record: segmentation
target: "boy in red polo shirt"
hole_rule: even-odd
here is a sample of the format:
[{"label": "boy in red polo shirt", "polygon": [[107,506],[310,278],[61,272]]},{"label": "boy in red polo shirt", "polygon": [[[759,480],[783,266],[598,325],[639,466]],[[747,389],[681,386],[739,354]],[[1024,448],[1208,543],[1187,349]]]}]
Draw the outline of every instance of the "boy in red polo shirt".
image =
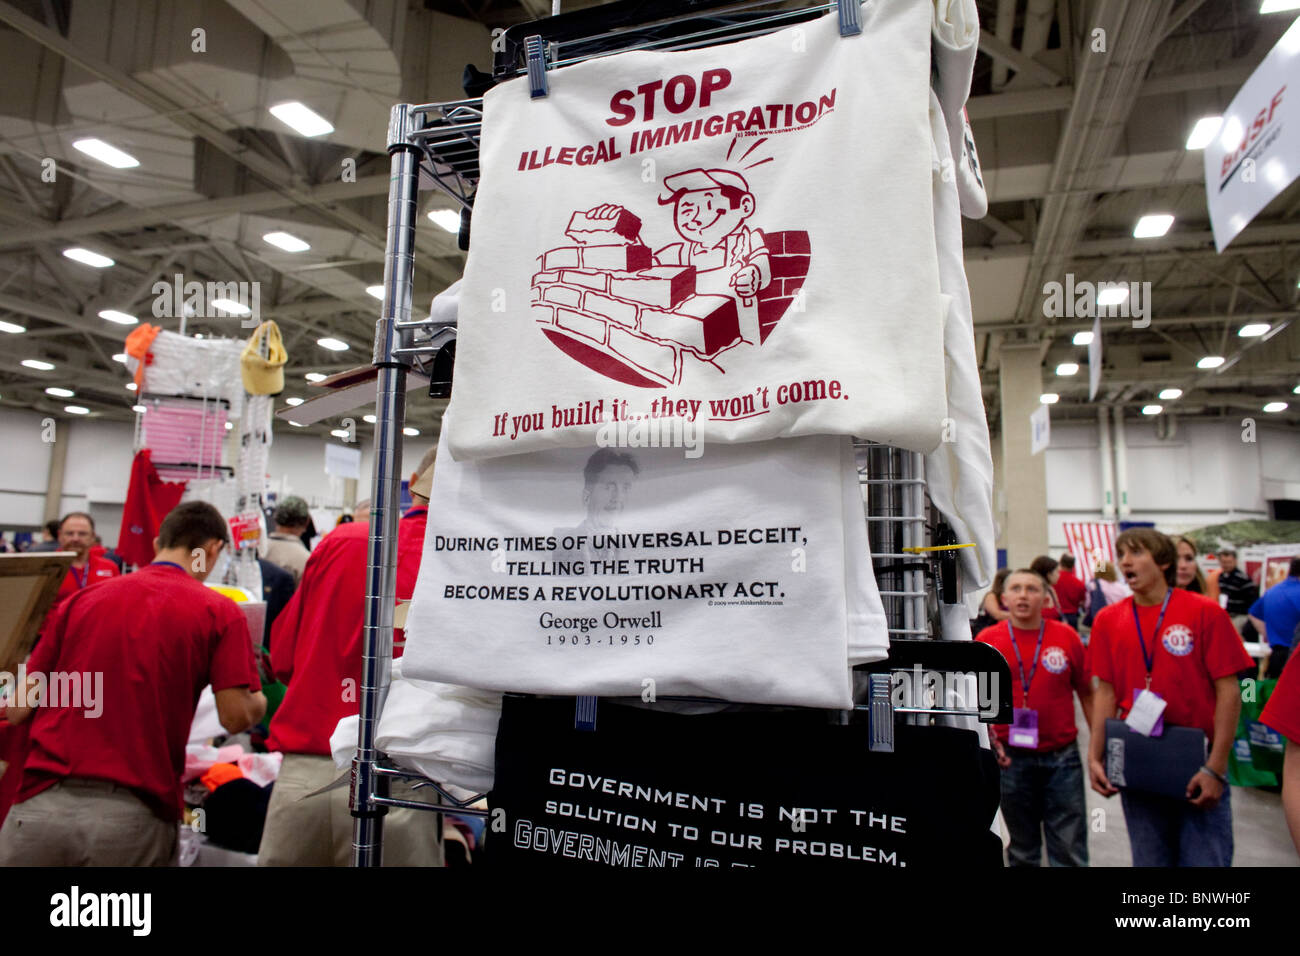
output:
[{"label": "boy in red polo shirt", "polygon": [[1282,803],[1292,838],[1298,853],[1300,853],[1300,655],[1291,655],[1281,676],[1260,717],[1260,722],[1281,734],[1287,741],[1284,761]]},{"label": "boy in red polo shirt", "polygon": [[54,610],[27,666],[26,699],[4,711],[10,725],[31,720],[31,744],[17,801],[0,830],[0,865],[169,866],[175,853],[183,807],[180,784],[187,740],[201,689],[211,683],[221,724],[231,734],[245,731],[263,717],[265,708],[245,618],[233,601],[202,585],[229,536],[224,518],[207,502],[188,502],[170,512],[160,526],[154,562],[139,571],[77,592]]},{"label": "boy in red polo shirt", "polygon": [[1134,866],[1231,866],[1233,851],[1230,791],[1225,773],[1242,703],[1237,673],[1253,665],[1227,614],[1214,601],[1174,586],[1178,553],[1172,540],[1151,528],[1133,528],[1123,532],[1115,542],[1121,570],[1134,595],[1101,610],[1094,621],[1090,646],[1093,673],[1097,678],[1089,762],[1093,789],[1108,797],[1119,791],[1108,780],[1103,761],[1106,718],[1127,718],[1136,698],[1145,690],[1157,696],[1163,724],[1203,729],[1211,745],[1206,764],[1187,781],[1185,800],[1125,789],[1122,799]]},{"label": "boy in red polo shirt", "polygon": [[1086,866],[1088,861],[1083,773],[1076,740],[1073,694],[1077,693],[1088,720],[1092,695],[1082,642],[1073,629],[1058,621],[1045,620],[1042,613],[1048,586],[1046,580],[1034,570],[1021,569],[1006,577],[1002,599],[1011,615],[1008,621],[983,629],[975,639],[999,649],[1011,667],[1016,724],[995,726],[995,746],[1001,768],[1002,812],[1010,833],[1009,861],[1011,866],[1039,866],[1044,833],[1051,866]]}]

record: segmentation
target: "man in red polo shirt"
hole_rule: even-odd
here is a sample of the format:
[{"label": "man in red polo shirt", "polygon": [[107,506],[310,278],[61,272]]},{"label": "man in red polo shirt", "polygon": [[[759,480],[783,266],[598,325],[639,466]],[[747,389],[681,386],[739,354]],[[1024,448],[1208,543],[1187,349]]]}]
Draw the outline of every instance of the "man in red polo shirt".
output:
[{"label": "man in red polo shirt", "polygon": [[1011,615],[1008,621],[983,629],[975,639],[999,649],[1011,667],[1016,724],[995,726],[995,746],[1002,769],[1002,812],[1010,833],[1009,861],[1012,866],[1040,866],[1044,833],[1051,866],[1086,866],[1088,862],[1083,771],[1077,745],[1073,697],[1077,692],[1087,720],[1092,696],[1082,642],[1072,628],[1058,621],[1046,621],[1042,615],[1048,584],[1035,570],[1023,569],[1012,572],[1004,582],[1003,601]]},{"label": "man in red polo shirt", "polygon": [[76,556],[57,594],[55,605],[90,585],[118,576],[120,572],[117,566],[108,559],[90,554],[90,550],[94,544],[95,530],[93,519],[87,513],[73,512],[63,517],[59,525],[58,550],[75,552]]},{"label": "man in red polo shirt", "polygon": [[201,689],[212,684],[220,721],[229,733],[243,732],[266,712],[245,618],[233,602],[202,584],[229,537],[225,520],[210,504],[192,501],[170,511],[160,527],[154,562],[137,572],[77,592],[55,610],[27,666],[26,698],[4,712],[10,725],[31,719],[31,743],[18,800],[0,829],[0,865],[168,866],[175,852],[183,806],[180,781],[188,736]]},{"label": "man in red polo shirt", "polygon": [[1073,572],[1075,565],[1075,557],[1068,552],[1060,558],[1060,569],[1055,587],[1060,603],[1060,612],[1065,623],[1077,630],[1079,613],[1087,593],[1084,584]]},{"label": "man in red polo shirt", "polygon": [[1211,747],[1205,764],[1187,782],[1185,800],[1125,789],[1122,800],[1134,866],[1231,866],[1233,847],[1228,761],[1241,707],[1240,685],[1235,674],[1253,665],[1227,614],[1215,601],[1174,586],[1178,551],[1170,538],[1150,528],[1132,528],[1121,533],[1116,543],[1121,570],[1134,595],[1101,610],[1094,621],[1090,645],[1092,672],[1097,679],[1089,762],[1093,789],[1108,797],[1118,792],[1107,777],[1103,760],[1106,718],[1128,718],[1136,699],[1145,692],[1155,695],[1163,725],[1203,729]]},{"label": "man in red polo shirt", "polygon": [[[269,726],[268,747],[286,754],[273,790],[258,856],[258,865],[347,866],[350,862],[353,827],[347,786],[309,797],[341,776],[333,761],[329,740],[341,718],[358,714],[365,614],[369,524],[356,521],[340,525],[320,540],[307,562],[297,591],[274,625],[272,633],[272,664],[277,677],[289,686]],[[398,523],[396,594],[398,602],[411,600],[423,550],[435,447],[428,450],[409,482],[413,505]],[[427,811],[390,808],[385,817],[384,864],[441,866],[440,819]],[[395,631],[393,654],[398,658],[403,651],[401,631]],[[392,795],[411,796],[409,786],[393,783]]]},{"label": "man in red polo shirt", "polygon": [[1295,848],[1300,854],[1300,655],[1292,655],[1289,660],[1260,717],[1261,722],[1279,733],[1287,740],[1282,778],[1282,803]]}]

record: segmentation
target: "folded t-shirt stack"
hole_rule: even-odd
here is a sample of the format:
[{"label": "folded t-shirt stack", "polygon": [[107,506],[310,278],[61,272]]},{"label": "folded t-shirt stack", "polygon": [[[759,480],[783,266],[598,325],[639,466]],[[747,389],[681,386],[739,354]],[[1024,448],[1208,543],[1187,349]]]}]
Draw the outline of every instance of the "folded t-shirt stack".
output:
[{"label": "folded t-shirt stack", "polygon": [[882,660],[888,653],[887,625],[870,567],[861,497],[848,439],[825,436],[728,445],[562,449],[474,462],[456,462],[447,451],[445,426],[436,465],[424,555],[406,627],[405,676],[500,691],[621,697],[689,696],[752,703],[847,709],[852,703],[848,664]]},{"label": "folded t-shirt stack", "polygon": [[[490,789],[493,783],[496,732],[501,708],[501,695],[442,683],[409,679],[402,674],[403,659],[393,661],[390,689],[376,733],[376,747],[387,754],[398,765],[421,774],[443,785],[452,796],[463,801]],[[340,720],[329,741],[336,765],[342,769],[352,761],[357,745],[359,717],[353,714]]]}]

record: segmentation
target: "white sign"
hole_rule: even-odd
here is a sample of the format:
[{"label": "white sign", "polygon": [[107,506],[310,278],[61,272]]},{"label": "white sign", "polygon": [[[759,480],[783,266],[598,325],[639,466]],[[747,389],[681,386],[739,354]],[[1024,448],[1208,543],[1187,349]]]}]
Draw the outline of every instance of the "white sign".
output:
[{"label": "white sign", "polygon": [[1092,339],[1088,346],[1089,364],[1089,401],[1095,401],[1099,388],[1102,370],[1102,329],[1099,315],[1094,320],[1092,335]]},{"label": "white sign", "polygon": [[1050,418],[1048,405],[1041,405],[1030,415],[1031,435],[1031,454],[1037,454],[1047,448],[1050,443]]},{"label": "white sign", "polygon": [[325,472],[330,475],[343,478],[360,479],[361,452],[359,448],[349,448],[327,442],[325,446]]},{"label": "white sign", "polygon": [[1240,90],[1224,115],[1223,122],[1215,138],[1203,151],[1208,206],[1217,250],[1222,251],[1272,199],[1284,190],[1300,173],[1300,19],[1295,21]]}]

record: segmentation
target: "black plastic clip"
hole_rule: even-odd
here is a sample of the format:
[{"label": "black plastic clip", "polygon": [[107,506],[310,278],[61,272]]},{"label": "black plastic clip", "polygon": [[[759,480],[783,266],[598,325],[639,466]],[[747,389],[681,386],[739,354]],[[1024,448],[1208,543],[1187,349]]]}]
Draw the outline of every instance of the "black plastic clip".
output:
[{"label": "black plastic clip", "polygon": [[544,41],[540,35],[535,35],[525,38],[525,51],[531,98],[547,97],[549,91],[546,74],[547,70]]}]

